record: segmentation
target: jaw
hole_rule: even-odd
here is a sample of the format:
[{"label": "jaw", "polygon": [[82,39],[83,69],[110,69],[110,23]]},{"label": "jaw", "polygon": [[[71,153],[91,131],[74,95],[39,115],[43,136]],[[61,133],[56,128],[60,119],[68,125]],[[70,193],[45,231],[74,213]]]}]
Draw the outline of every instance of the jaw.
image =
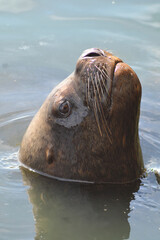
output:
[{"label": "jaw", "polygon": [[140,111],[141,93],[141,85],[139,80],[136,74],[126,63],[121,62],[116,64],[112,85],[111,103],[109,120],[111,128],[114,146],[112,146],[114,151],[113,157],[115,166],[118,166],[117,172],[117,176],[124,182],[129,182],[139,178],[143,174],[144,170],[144,166],[143,161],[138,132]]}]

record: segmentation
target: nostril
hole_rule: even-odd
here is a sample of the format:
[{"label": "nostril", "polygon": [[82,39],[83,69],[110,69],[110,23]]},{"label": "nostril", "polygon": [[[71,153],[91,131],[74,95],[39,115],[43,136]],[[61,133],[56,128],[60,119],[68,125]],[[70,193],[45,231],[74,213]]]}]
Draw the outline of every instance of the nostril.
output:
[{"label": "nostril", "polygon": [[92,57],[90,58],[94,57],[105,56],[105,55],[103,51],[103,50],[96,48],[90,48],[92,49],[88,49],[83,52],[80,58],[89,58]]},{"label": "nostril", "polygon": [[101,54],[94,52],[90,52],[92,53],[89,53],[83,57],[94,57],[101,56]]}]

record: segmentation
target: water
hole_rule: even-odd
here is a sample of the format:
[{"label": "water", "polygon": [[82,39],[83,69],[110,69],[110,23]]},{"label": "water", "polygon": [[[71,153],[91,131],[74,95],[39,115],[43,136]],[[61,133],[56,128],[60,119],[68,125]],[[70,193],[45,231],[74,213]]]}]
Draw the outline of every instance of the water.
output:
[{"label": "water", "polygon": [[[106,239],[113,240],[123,239],[138,240],[158,240],[160,236],[160,178],[158,174],[154,174],[153,170],[160,172],[160,50],[160,0],[149,0],[119,1],[103,0],[99,1],[91,0],[64,1],[42,0],[0,0],[0,177],[0,240],[28,240],[32,239],[41,240],[85,239],[100,240]],[[109,50],[129,64],[136,72],[141,80],[143,91],[140,122],[140,137],[144,161],[148,171],[148,176],[135,184],[127,186],[99,186],[57,182],[19,168],[17,160],[17,154],[22,137],[30,121],[52,88],[56,85],[73,71],[77,59],[83,50],[92,47],[97,47]]]}]

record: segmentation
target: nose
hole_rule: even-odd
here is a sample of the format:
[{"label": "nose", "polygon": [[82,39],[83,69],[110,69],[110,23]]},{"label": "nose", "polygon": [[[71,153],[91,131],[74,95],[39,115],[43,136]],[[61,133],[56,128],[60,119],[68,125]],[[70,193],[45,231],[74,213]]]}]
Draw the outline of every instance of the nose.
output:
[{"label": "nose", "polygon": [[86,58],[96,57],[101,56],[105,56],[104,52],[103,51],[103,50],[96,48],[92,48],[85,50],[80,57],[81,59]]}]

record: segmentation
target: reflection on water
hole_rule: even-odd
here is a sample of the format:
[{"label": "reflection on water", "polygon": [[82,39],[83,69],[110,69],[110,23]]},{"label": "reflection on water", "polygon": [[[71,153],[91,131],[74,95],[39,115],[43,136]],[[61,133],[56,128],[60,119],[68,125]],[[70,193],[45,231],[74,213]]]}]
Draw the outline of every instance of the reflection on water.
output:
[{"label": "reflection on water", "polygon": [[[159,240],[160,232],[160,147],[160,51],[159,45],[160,41],[160,0],[136,0],[132,1],[124,0],[104,0],[100,1],[92,0],[63,1],[47,0],[0,0],[0,142],[0,226],[1,240],[44,239],[109,239],[113,240],[122,239],[138,240],[143,239],[148,240],[152,239]],[[142,98],[140,124],[140,137],[144,161],[147,168],[147,177],[143,179],[140,185],[132,186],[95,186],[61,183],[22,170],[22,175],[17,160],[17,154],[22,137],[30,121],[52,88],[67,76],[74,70],[76,61],[84,49],[95,47],[109,50],[129,64],[137,72],[142,84]]]},{"label": "reflection on water", "polygon": [[80,184],[64,183],[45,178],[22,168],[21,168],[24,184],[31,186],[28,190],[29,199],[33,206],[33,210],[35,221],[36,235],[35,239],[53,239],[53,235],[55,239],[110,239],[128,239],[130,235],[130,226],[128,220],[128,215],[130,211],[130,201],[134,199],[133,193],[139,189],[140,181],[133,184],[123,185],[115,186],[117,185],[91,185],[93,184],[86,185]]}]

